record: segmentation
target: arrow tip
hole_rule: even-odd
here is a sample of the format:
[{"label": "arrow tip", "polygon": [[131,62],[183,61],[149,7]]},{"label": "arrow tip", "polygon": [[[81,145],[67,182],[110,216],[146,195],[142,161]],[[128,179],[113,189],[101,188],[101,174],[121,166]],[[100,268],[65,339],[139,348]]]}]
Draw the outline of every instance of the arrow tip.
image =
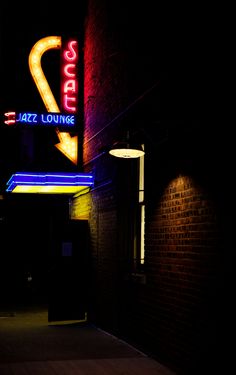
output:
[{"label": "arrow tip", "polygon": [[64,135],[60,143],[56,144],[55,147],[56,147],[68,158],[76,165],[77,165],[78,157],[78,138],[77,136],[71,137],[69,133],[65,133],[67,134],[66,138]]}]

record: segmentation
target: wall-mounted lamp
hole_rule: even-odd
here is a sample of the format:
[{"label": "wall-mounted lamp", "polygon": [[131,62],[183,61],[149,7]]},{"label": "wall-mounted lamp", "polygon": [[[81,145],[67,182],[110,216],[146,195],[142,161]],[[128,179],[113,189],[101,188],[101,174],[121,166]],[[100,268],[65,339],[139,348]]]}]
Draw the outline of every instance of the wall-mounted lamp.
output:
[{"label": "wall-mounted lamp", "polygon": [[140,144],[136,144],[130,141],[129,130],[126,135],[126,140],[124,141],[114,143],[110,150],[109,151],[110,154],[116,157],[123,158],[138,158],[144,155],[145,154],[144,149],[144,147]]},{"label": "wall-mounted lamp", "polygon": [[138,158],[144,155],[145,153],[141,145],[135,145],[131,144],[128,142],[116,142],[112,147],[109,152],[112,155],[116,157],[123,158]]}]

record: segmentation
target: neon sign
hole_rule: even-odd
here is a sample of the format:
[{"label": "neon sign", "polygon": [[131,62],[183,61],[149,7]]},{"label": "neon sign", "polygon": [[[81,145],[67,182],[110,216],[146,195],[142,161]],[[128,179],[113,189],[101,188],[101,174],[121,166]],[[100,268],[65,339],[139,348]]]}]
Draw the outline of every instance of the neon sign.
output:
[{"label": "neon sign", "polygon": [[49,50],[54,49],[61,49],[61,36],[50,36],[39,40],[32,48],[28,59],[30,72],[38,90],[48,112],[54,112],[61,112],[60,111],[50,87],[43,71],[41,61],[43,54]]},{"label": "neon sign", "polygon": [[77,75],[78,67],[78,44],[76,40],[70,40],[65,42],[62,49],[61,58],[61,110],[67,112],[71,113],[75,113],[78,109],[78,79]]},{"label": "neon sign", "polygon": [[22,112],[18,113],[14,112],[5,113],[6,119],[4,122],[8,125],[22,124],[34,126],[46,126],[69,127],[74,127],[76,124],[76,115],[72,114],[54,113],[45,113],[41,114],[28,112]]},{"label": "neon sign", "polygon": [[15,115],[16,113],[12,111],[10,112],[8,112],[3,115],[7,118],[4,121],[5,124],[10,125],[16,124],[15,123]]},{"label": "neon sign", "polygon": [[[40,114],[25,112],[17,113],[13,111],[5,113],[6,118],[4,122],[6,125],[22,124],[50,126],[54,126],[60,142],[54,145],[68,158],[75,164],[77,164],[78,150],[78,136],[71,136],[69,132],[65,130],[63,132],[62,128],[69,128],[75,125],[77,121],[78,103],[78,42],[74,39],[70,39],[62,42],[61,36],[49,36],[41,39],[33,46],[30,52],[28,60],[30,72],[41,97],[49,114]],[[61,104],[59,108],[42,68],[41,60],[44,53],[52,49],[59,49],[61,53]]]},{"label": "neon sign", "polygon": [[[42,69],[41,59],[44,53],[49,50],[54,49],[59,49],[63,51],[61,37],[59,36],[50,36],[41,39],[33,46],[29,55],[29,66],[32,77],[34,80],[39,92],[48,112],[60,112],[60,109],[56,101],[49,85]],[[60,142],[55,145],[61,152],[75,164],[77,164],[78,152],[78,137],[76,136],[71,137],[71,136],[68,132],[60,131],[56,127],[56,132]],[[76,64],[78,57],[78,52],[77,55],[77,59],[74,58],[73,50],[69,49],[76,46],[78,49],[77,42],[68,48],[67,46],[67,53],[64,58],[71,59],[70,63]],[[78,89],[78,83],[73,85],[68,82],[65,87],[65,94],[72,94],[72,89],[73,87]],[[72,67],[67,66],[66,70],[67,74],[71,74],[74,76],[72,77],[75,81],[74,73],[76,72],[71,70]],[[61,74],[61,79],[63,82],[66,81],[65,76],[63,79],[63,74]]]}]

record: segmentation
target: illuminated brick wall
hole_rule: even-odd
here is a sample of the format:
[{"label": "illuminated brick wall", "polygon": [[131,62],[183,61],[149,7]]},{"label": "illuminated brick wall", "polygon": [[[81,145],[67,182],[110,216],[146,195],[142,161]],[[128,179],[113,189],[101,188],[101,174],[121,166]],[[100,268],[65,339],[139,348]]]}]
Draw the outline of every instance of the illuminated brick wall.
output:
[{"label": "illuminated brick wall", "polygon": [[70,210],[70,219],[75,220],[89,220],[91,207],[91,197],[90,193],[85,193],[87,194],[81,194],[78,199],[76,197],[71,201]]},{"label": "illuminated brick wall", "polygon": [[139,302],[137,320],[143,321],[140,329],[150,349],[154,346],[158,356],[165,359],[177,368],[181,368],[190,373],[214,353],[218,327],[216,321],[218,316],[216,295],[219,290],[217,279],[219,275],[219,239],[217,211],[215,204],[204,189],[192,178],[188,176],[176,177],[167,182],[155,201],[151,201],[147,204],[146,223],[146,268],[147,282],[146,287],[142,292],[136,291]]}]

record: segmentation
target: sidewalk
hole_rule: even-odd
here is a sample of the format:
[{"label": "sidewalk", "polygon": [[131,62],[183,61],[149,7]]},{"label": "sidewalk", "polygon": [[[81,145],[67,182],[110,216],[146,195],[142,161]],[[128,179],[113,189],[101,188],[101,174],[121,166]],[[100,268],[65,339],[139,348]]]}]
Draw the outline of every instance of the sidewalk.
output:
[{"label": "sidewalk", "polygon": [[47,309],[43,310],[25,311],[12,312],[0,311],[0,375],[7,375],[87,375],[175,375],[173,372],[128,344],[121,340],[87,323],[55,324],[49,324],[47,317]]}]

